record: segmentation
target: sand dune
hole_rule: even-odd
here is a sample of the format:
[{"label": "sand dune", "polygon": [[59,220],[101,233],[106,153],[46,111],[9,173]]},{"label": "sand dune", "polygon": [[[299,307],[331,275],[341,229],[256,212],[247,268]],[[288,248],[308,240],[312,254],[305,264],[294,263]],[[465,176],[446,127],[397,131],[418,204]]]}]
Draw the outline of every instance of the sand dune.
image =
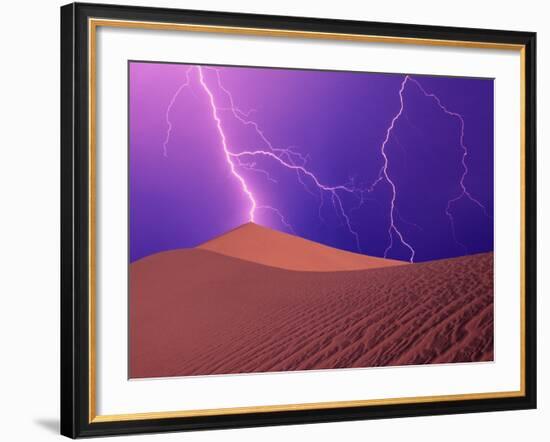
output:
[{"label": "sand dune", "polygon": [[493,359],[493,254],[489,253],[424,263],[346,272],[308,272],[290,271],[254,263],[202,249],[189,249],[156,254],[133,263],[130,269],[130,372],[131,378],[240,373],[457,362],[486,361]]},{"label": "sand dune", "polygon": [[283,233],[251,223],[247,223],[221,236],[202,244],[197,248],[216,252],[228,256],[283,269],[302,271],[336,271],[359,270],[408,264],[407,262],[367,256],[345,251],[327,246],[295,236]]}]

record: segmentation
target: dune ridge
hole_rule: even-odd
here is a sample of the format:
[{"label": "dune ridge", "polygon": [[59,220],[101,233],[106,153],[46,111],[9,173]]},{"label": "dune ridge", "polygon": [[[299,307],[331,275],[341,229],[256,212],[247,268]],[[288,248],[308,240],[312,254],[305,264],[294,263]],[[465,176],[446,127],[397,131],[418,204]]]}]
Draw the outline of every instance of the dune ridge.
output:
[{"label": "dune ridge", "polygon": [[301,271],[337,271],[360,270],[409,264],[407,262],[375,257],[354,253],[334,248],[299,237],[274,230],[252,223],[247,223],[220,236],[204,243],[196,248],[211,251],[224,255],[274,267],[290,270]]}]

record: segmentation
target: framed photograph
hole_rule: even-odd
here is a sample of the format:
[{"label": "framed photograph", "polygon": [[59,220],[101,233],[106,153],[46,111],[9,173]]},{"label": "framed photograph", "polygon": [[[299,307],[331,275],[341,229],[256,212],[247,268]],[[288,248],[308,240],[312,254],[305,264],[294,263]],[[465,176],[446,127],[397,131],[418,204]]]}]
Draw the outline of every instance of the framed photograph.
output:
[{"label": "framed photograph", "polygon": [[536,408],[535,33],[73,3],[61,8],[61,434],[71,437],[289,424]]}]

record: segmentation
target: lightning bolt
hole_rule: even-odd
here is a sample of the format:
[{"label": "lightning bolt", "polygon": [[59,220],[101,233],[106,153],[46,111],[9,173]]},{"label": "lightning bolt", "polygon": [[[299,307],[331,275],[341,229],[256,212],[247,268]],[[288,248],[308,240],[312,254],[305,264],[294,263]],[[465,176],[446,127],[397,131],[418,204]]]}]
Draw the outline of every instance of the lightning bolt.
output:
[{"label": "lightning bolt", "polygon": [[[386,258],[389,252],[393,247],[394,234],[398,237],[401,243],[411,252],[409,260],[411,263],[414,262],[415,253],[415,249],[405,240],[403,235],[395,223],[396,211],[396,206],[397,192],[395,183],[390,177],[388,173],[389,161],[386,152],[386,148],[397,121],[403,113],[404,109],[404,100],[403,93],[409,76],[405,76],[404,80],[401,83],[399,91],[400,105],[398,112],[392,119],[388,128],[387,127],[385,138],[382,143],[380,151],[383,158],[383,165],[381,171],[381,175],[385,181],[389,184],[391,189],[390,212],[390,224],[388,229],[389,243],[384,252],[384,257]],[[375,185],[382,180],[377,180],[374,185]]]},{"label": "lightning bolt", "polygon": [[389,161],[386,152],[386,148],[396,124],[402,115],[408,119],[404,111],[404,94],[405,88],[408,82],[413,83],[422,93],[427,98],[433,99],[439,109],[447,115],[457,119],[460,125],[460,133],[459,140],[462,152],[461,162],[462,172],[459,182],[460,190],[458,195],[448,200],[445,212],[449,220],[454,241],[467,253],[467,247],[457,239],[454,218],[451,212],[452,205],[464,198],[466,198],[479,207],[487,217],[490,217],[484,205],[472,195],[466,186],[465,180],[469,172],[466,160],[468,154],[468,150],[464,140],[465,132],[465,124],[463,116],[456,112],[451,111],[443,104],[438,96],[433,93],[427,92],[418,80],[414,79],[410,75],[406,75],[401,83],[399,90],[400,106],[398,111],[392,119],[389,126],[386,131],[386,135],[380,149],[384,162],[378,178],[373,184],[369,190],[372,191],[377,184],[385,180],[389,184],[391,189],[390,212],[390,223],[388,231],[389,237],[389,243],[384,253],[385,258],[393,246],[394,233],[403,245],[411,252],[409,261],[414,263],[415,252],[414,248],[404,238],[404,236],[397,226],[395,221],[396,217],[400,218],[396,208],[397,191],[396,186],[388,174]]},{"label": "lightning bolt", "polygon": [[[215,123],[220,142],[227,164],[232,175],[238,182],[243,193],[249,201],[248,221],[255,222],[258,210],[268,210],[274,213],[285,227],[295,234],[295,230],[278,209],[268,205],[258,203],[251,189],[244,176],[239,173],[240,169],[250,170],[264,174],[271,182],[276,182],[267,171],[258,167],[253,158],[263,157],[274,161],[277,165],[295,172],[298,181],[308,193],[313,194],[305,179],[310,183],[320,192],[322,205],[323,193],[329,194],[335,208],[343,219],[348,230],[353,237],[358,251],[361,251],[360,238],[357,231],[353,228],[350,217],[346,211],[339,192],[345,192],[359,198],[359,190],[345,185],[328,185],[323,183],[318,176],[306,167],[308,156],[304,156],[292,148],[285,148],[275,147],[258,124],[249,117],[253,111],[245,112],[238,108],[235,104],[232,94],[223,86],[218,68],[194,66],[198,74],[198,81],[208,98],[212,117]],[[220,114],[227,110],[243,125],[252,127],[266,148],[235,152],[231,149],[225,132]],[[172,127],[169,114],[177,98],[185,87],[191,86],[189,73],[192,67],[186,71],[186,80],[177,90],[171,99],[166,112],[167,132],[163,146],[165,151],[170,138]],[[205,77],[205,70],[214,71],[217,81],[216,86],[227,96],[229,103],[228,107],[219,106],[215,96]]]},{"label": "lightning bolt", "polygon": [[[384,251],[385,258],[394,247],[396,240],[409,251],[409,262],[414,262],[416,251],[400,229],[397,221],[422,229],[417,225],[406,221],[400,216],[397,205],[398,189],[390,173],[390,163],[387,153],[388,144],[394,133],[397,122],[403,115],[406,119],[404,94],[407,83],[412,83],[428,98],[432,99],[445,114],[457,119],[460,124],[460,145],[463,153],[461,160],[462,172],[459,183],[460,189],[459,193],[448,201],[445,211],[450,223],[454,241],[466,250],[465,246],[459,242],[456,236],[455,221],[451,211],[452,205],[464,198],[479,206],[488,217],[487,209],[474,197],[466,187],[465,180],[469,172],[466,160],[468,152],[464,139],[465,125],[462,115],[449,110],[435,94],[427,92],[417,80],[408,75],[403,78],[398,93],[400,105],[398,111],[391,119],[380,148],[380,153],[383,163],[376,179],[368,188],[361,188],[345,184],[330,185],[325,183],[307,167],[309,156],[304,156],[293,148],[283,148],[274,146],[256,121],[249,117],[255,110],[246,112],[238,108],[230,91],[223,85],[219,69],[211,67],[191,66],[185,72],[186,81],[177,89],[170,101],[166,111],[167,132],[163,145],[163,152],[166,157],[172,129],[170,113],[178,97],[184,89],[191,85],[190,71],[195,68],[198,78],[198,83],[207,96],[212,118],[215,124],[222,151],[230,172],[238,183],[244,195],[249,201],[248,220],[254,223],[258,211],[266,210],[275,214],[286,229],[295,234],[293,226],[288,222],[279,209],[265,204],[258,203],[251,188],[240,171],[242,169],[263,174],[271,182],[277,183],[267,170],[260,168],[254,159],[259,158],[270,160],[282,168],[295,172],[298,181],[309,194],[320,197],[319,216],[322,221],[321,211],[324,204],[324,194],[328,195],[335,211],[339,215],[356,244],[357,250],[361,253],[361,242],[358,232],[353,228],[350,214],[346,211],[342,198],[345,193],[359,199],[359,205],[351,209],[350,213],[362,206],[365,199],[365,194],[373,192],[380,183],[387,182],[391,192],[389,207],[388,244]],[[265,147],[235,151],[231,147],[225,132],[221,116],[222,112],[228,112],[238,121],[245,126],[251,127]],[[212,71],[215,75],[217,88],[226,96],[229,106],[220,106],[205,77],[205,71]]]},{"label": "lightning bolt", "polygon": [[296,232],[291,224],[290,224],[279,210],[271,206],[266,205],[262,205],[255,208],[258,210],[262,210],[260,209],[268,210],[274,213],[279,219],[282,224],[290,231],[294,234],[296,234]]},{"label": "lightning bolt", "polygon": [[465,253],[469,253],[467,247],[458,240],[456,235],[455,222],[454,218],[451,212],[452,205],[464,198],[465,198],[479,207],[483,212],[486,217],[491,218],[486,208],[481,202],[474,197],[466,187],[465,180],[469,172],[466,160],[468,155],[468,150],[464,140],[465,134],[465,124],[463,116],[461,114],[451,111],[445,106],[442,103],[439,97],[432,93],[427,92],[417,80],[409,77],[409,80],[413,82],[423,94],[426,98],[431,98],[444,113],[458,120],[460,127],[460,135],[459,139],[462,152],[461,162],[462,168],[462,172],[459,183],[460,190],[457,196],[448,200],[445,212],[449,219],[454,240],[458,244],[462,247]]},{"label": "lightning bolt", "polygon": [[[204,67],[215,72],[218,88],[227,96],[230,106],[222,109],[231,112],[234,118],[244,125],[252,127],[267,149],[280,157],[286,158],[284,159],[293,166],[300,164],[304,167],[309,159],[309,155],[304,156],[291,147],[283,148],[279,147],[275,147],[265,134],[256,121],[249,119],[250,114],[256,110],[251,110],[246,112],[236,106],[233,96],[229,90],[222,83],[219,69],[211,67]],[[308,185],[303,181],[300,173],[300,169],[296,168],[296,176],[299,183],[301,184],[305,191],[315,197],[319,196],[320,200],[318,209],[319,219],[324,220],[321,214],[324,203],[323,192],[318,186],[319,194],[317,195],[312,192]],[[358,250],[361,250],[358,234],[352,229],[349,221],[349,217],[344,211],[342,215],[347,221],[346,223],[357,244]],[[242,166],[261,173],[270,177],[268,172],[257,167],[255,163],[240,162]],[[285,220],[283,224],[288,227],[289,225]],[[281,220],[284,219],[280,213],[278,215]],[[340,210],[343,211],[343,205]]]},{"label": "lightning bolt", "polygon": [[358,250],[361,251],[360,240],[358,233],[353,229],[349,215],[345,211],[341,198],[338,191],[346,192],[355,195],[358,190],[344,185],[331,186],[322,183],[313,172],[310,171],[303,166],[284,160],[284,159],[272,152],[267,150],[249,150],[236,153],[229,153],[229,155],[238,158],[245,156],[264,156],[273,160],[285,168],[299,172],[305,177],[308,177],[319,190],[329,193],[334,204],[338,209],[339,214],[344,218],[347,227],[355,239]]},{"label": "lightning bolt", "polygon": [[213,94],[204,79],[203,69],[199,66],[198,67],[199,81],[204,90],[207,94],[209,99],[212,115],[216,125],[225,157],[230,170],[232,174],[240,184],[243,192],[246,195],[250,202],[249,219],[251,222],[255,222],[255,213],[257,206],[256,201],[245,180],[238,172],[235,164],[232,160],[232,155],[228,148],[226,136],[222,126],[222,123],[220,119]]},{"label": "lightning bolt", "polygon": [[189,74],[192,68],[188,68],[185,73],[186,77],[186,81],[180,86],[172,97],[170,101],[165,114],[165,118],[167,125],[167,130],[165,140],[163,143],[163,155],[168,158],[168,149],[167,147],[170,140],[172,129],[172,124],[170,118],[170,113],[176,101],[182,90],[188,87],[190,83],[190,78]]}]

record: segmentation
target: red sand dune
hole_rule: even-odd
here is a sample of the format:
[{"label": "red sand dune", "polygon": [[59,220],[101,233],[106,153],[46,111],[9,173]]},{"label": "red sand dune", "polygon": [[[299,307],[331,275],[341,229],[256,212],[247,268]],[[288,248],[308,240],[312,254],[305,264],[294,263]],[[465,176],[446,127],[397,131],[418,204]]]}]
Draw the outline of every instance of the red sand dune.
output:
[{"label": "red sand dune", "polygon": [[261,372],[457,362],[488,361],[493,359],[493,254],[489,253],[418,264],[339,272],[316,272],[290,271],[250,262],[202,249],[189,249],[159,253],[133,263],[130,270],[130,378]]},{"label": "red sand dune", "polygon": [[333,248],[295,236],[283,233],[251,223],[247,223],[221,236],[202,244],[197,248],[269,266],[291,270],[306,271],[332,271],[359,270],[408,264],[407,262],[367,256]]}]

